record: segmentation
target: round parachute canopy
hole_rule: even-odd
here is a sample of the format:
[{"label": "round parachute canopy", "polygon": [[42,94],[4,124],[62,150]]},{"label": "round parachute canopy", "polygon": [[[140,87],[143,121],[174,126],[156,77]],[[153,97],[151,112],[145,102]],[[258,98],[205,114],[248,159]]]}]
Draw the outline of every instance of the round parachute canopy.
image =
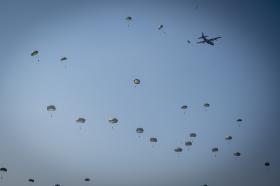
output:
[{"label": "round parachute canopy", "polygon": [[157,138],[153,137],[151,137],[150,140],[151,143],[156,143],[157,142]]},{"label": "round parachute canopy", "polygon": [[263,164],[267,167],[270,166],[270,162],[266,162]]},{"label": "round parachute canopy", "polygon": [[76,121],[77,123],[84,124],[86,121],[86,119],[81,117],[79,117]]},{"label": "round parachute canopy", "polygon": [[132,21],[132,17],[130,16],[128,16],[124,19],[127,21]]},{"label": "round parachute canopy", "polygon": [[176,152],[182,152],[184,150],[180,147],[178,147],[173,150]]},{"label": "round parachute canopy", "polygon": [[0,177],[1,181],[3,178],[3,174],[6,173],[7,173],[7,168],[3,167],[1,169],[0,167],[0,172],[1,172]]},{"label": "round parachute canopy", "polygon": [[140,84],[140,79],[137,79],[137,78],[133,80],[133,83],[136,85]]},{"label": "round parachute canopy", "polygon": [[182,105],[181,108],[183,110],[185,110],[189,107],[186,105]]},{"label": "round parachute canopy", "polygon": [[55,105],[51,105],[47,106],[47,111],[56,111],[56,109]]},{"label": "round parachute canopy", "polygon": [[241,154],[240,152],[236,152],[234,153],[233,154],[233,155],[238,157],[242,155]]},{"label": "round parachute canopy", "polygon": [[31,56],[35,56],[39,54],[39,51],[35,50],[31,53]]},{"label": "round parachute canopy", "polygon": [[118,119],[116,118],[113,118],[109,119],[109,121],[111,124],[115,124],[118,123]]},{"label": "round parachute canopy", "polygon": [[137,127],[136,132],[140,134],[144,132],[144,129],[142,128],[138,128]]},{"label": "round parachute canopy", "polygon": [[165,27],[161,24],[160,26],[159,24],[158,30],[164,29],[162,28]]},{"label": "round parachute canopy", "polygon": [[89,182],[90,180],[90,178],[85,178],[84,181]]},{"label": "round parachute canopy", "polygon": [[7,172],[7,168],[2,167],[1,169],[0,167],[0,171],[3,172]]},{"label": "round parachute canopy", "polygon": [[129,28],[130,25],[131,20],[132,22],[132,17],[130,16],[128,16],[124,19],[127,21],[128,25]]},{"label": "round parachute canopy", "polygon": [[226,135],[225,140],[232,140],[232,136],[227,136]]},{"label": "round parachute canopy", "polygon": [[189,136],[193,138],[197,136],[197,134],[195,133],[190,133],[190,135]]},{"label": "round parachute canopy", "polygon": [[66,57],[63,57],[59,60],[61,61],[65,61],[69,58]]},{"label": "round parachute canopy", "polygon": [[185,141],[185,146],[189,147],[192,146],[192,142],[191,141],[187,141],[186,143]]},{"label": "round parachute canopy", "polygon": [[36,181],[33,179],[28,179],[29,182],[34,183]]},{"label": "round parachute canopy", "polygon": [[209,103],[205,103],[202,105],[206,108],[209,108],[210,106],[210,104]]},{"label": "round parachute canopy", "polygon": [[240,122],[244,121],[240,118],[239,118],[235,121]]},{"label": "round parachute canopy", "polygon": [[217,152],[220,150],[216,147],[214,147],[213,149],[212,147],[212,152],[216,153]]}]

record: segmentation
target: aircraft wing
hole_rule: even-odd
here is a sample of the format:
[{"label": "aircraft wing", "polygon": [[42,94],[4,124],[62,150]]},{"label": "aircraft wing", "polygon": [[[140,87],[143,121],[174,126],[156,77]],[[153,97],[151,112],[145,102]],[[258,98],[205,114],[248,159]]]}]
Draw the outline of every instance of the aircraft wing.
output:
[{"label": "aircraft wing", "polygon": [[198,44],[201,43],[205,43],[207,41],[201,41],[197,42]]},{"label": "aircraft wing", "polygon": [[214,38],[208,39],[209,41],[213,41],[218,39],[222,37],[216,37]]}]

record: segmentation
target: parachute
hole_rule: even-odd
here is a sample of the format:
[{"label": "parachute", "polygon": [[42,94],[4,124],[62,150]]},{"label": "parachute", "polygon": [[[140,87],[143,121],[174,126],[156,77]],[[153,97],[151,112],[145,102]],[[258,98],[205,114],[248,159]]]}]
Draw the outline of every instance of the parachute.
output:
[{"label": "parachute", "polygon": [[197,136],[196,133],[190,133],[190,137],[196,137]]},{"label": "parachute", "polygon": [[76,121],[78,123],[82,123],[82,124],[86,122],[86,119],[84,118],[79,117]]},{"label": "parachute", "polygon": [[59,60],[62,61],[66,61],[67,59],[67,57],[63,57]]},{"label": "parachute", "polygon": [[232,140],[232,136],[227,136],[226,135],[225,140]]},{"label": "parachute", "polygon": [[183,149],[180,147],[178,147],[173,150],[176,152],[182,152]]},{"label": "parachute", "polygon": [[36,181],[33,179],[28,179],[29,182],[34,183]]},{"label": "parachute", "polygon": [[164,34],[165,32],[163,28],[164,26],[162,24],[158,26],[158,30],[161,30]]},{"label": "parachute", "polygon": [[213,151],[215,158],[218,151],[219,151],[218,147],[214,147],[213,149],[212,147],[212,153]]},{"label": "parachute", "polygon": [[154,147],[154,146],[157,142],[158,141],[156,137],[151,137],[150,140],[151,145],[152,143],[152,147]]},{"label": "parachute", "polygon": [[[190,135],[190,138],[196,138],[197,136],[197,134],[195,133],[190,133],[189,137]],[[192,141],[193,143],[193,140]]]},{"label": "parachute", "polygon": [[39,51],[35,50],[31,53],[31,56],[35,56],[39,54]]},{"label": "parachute", "polygon": [[89,182],[90,180],[90,178],[85,178],[84,181]]},{"label": "parachute", "polygon": [[[31,52],[31,56],[34,57],[38,55],[39,53],[39,51],[37,50],[35,50]],[[37,62],[39,62],[39,58],[38,57]]]},{"label": "parachute", "polygon": [[187,141],[186,140],[185,145],[187,148],[188,151],[189,149],[192,145],[192,142],[191,141]]},{"label": "parachute", "polygon": [[55,105],[51,105],[47,106],[47,111],[51,113],[51,117],[52,117],[52,113],[56,111],[56,109]]},{"label": "parachute", "polygon": [[63,63],[65,68],[67,67],[67,63],[65,62],[69,59],[67,57],[64,57],[60,58],[61,63]]},{"label": "parachute", "polygon": [[132,17],[130,16],[128,16],[124,19],[127,21],[128,27],[129,27],[132,20]]},{"label": "parachute", "polygon": [[7,168],[3,167],[1,168],[0,169],[0,175],[1,173],[0,177],[2,181],[4,174],[8,173],[7,172]]},{"label": "parachute", "polygon": [[173,150],[179,155],[183,150],[181,147],[178,147]]},{"label": "parachute", "polygon": [[232,140],[232,136],[228,135],[230,136],[226,136],[225,139],[228,143]]},{"label": "parachute", "polygon": [[181,108],[182,111],[183,109],[184,113],[185,115],[185,112],[188,107],[187,105],[182,105]]},{"label": "parachute", "polygon": [[79,125],[80,123],[80,129],[82,129],[82,125],[86,122],[86,119],[81,117],[79,117],[76,121]]},{"label": "parachute", "polygon": [[238,122],[238,127],[240,127],[241,126],[241,122],[244,121],[240,118],[239,117],[236,121]]},{"label": "parachute", "polygon": [[112,118],[108,120],[110,124],[111,122],[112,126],[112,130],[113,129],[113,125],[117,124],[118,123],[118,119],[116,118]]},{"label": "parachute", "polygon": [[267,167],[271,166],[270,165],[270,162],[266,162],[263,164]]},{"label": "parachute", "polygon": [[241,156],[241,153],[240,152],[236,152],[232,154],[237,157]]},{"label": "parachute", "polygon": [[137,78],[133,80],[133,82],[135,86],[139,85],[141,81],[139,80],[141,79],[137,79]]},{"label": "parachute", "polygon": [[210,104],[206,102],[206,103],[203,104],[203,105],[205,109],[206,112],[210,106]]},{"label": "parachute", "polygon": [[142,135],[144,133],[144,129],[142,128],[137,128],[136,131],[138,135],[138,137],[141,137],[141,133]]}]

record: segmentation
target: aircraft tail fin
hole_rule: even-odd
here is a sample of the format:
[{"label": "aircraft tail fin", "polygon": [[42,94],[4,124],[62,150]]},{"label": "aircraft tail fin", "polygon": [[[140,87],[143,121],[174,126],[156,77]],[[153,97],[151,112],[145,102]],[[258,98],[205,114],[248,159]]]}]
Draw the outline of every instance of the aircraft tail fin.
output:
[{"label": "aircraft tail fin", "polygon": [[197,38],[200,39],[202,39],[207,37],[209,36],[205,36],[204,33],[203,31],[201,37]]}]

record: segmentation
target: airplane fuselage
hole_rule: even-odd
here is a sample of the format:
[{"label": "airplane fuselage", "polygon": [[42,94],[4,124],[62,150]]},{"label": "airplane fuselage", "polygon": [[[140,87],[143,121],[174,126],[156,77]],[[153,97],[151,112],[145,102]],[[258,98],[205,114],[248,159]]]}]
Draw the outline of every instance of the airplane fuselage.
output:
[{"label": "airplane fuselage", "polygon": [[205,42],[206,43],[212,45],[214,45],[214,41],[213,43],[210,39],[209,41],[205,36],[202,36],[202,38]]}]

